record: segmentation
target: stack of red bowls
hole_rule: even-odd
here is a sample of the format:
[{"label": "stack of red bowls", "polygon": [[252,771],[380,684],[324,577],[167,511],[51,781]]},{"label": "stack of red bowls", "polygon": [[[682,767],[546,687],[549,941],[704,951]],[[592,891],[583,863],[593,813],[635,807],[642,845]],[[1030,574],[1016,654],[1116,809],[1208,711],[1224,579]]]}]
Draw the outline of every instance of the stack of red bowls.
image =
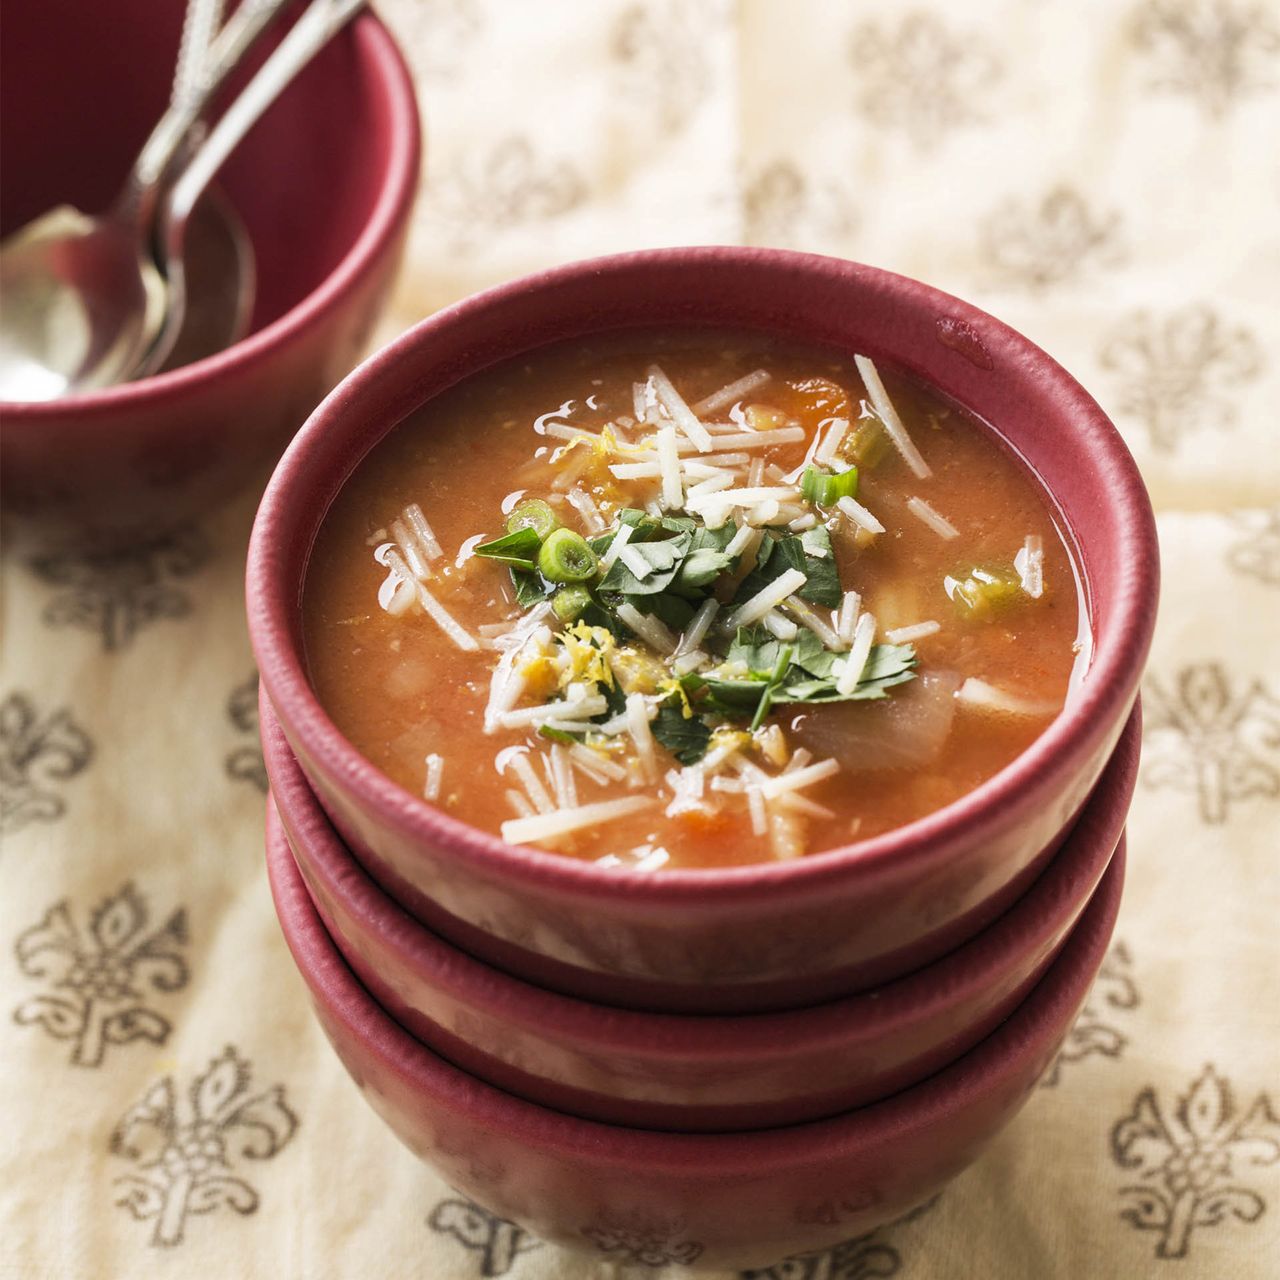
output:
[{"label": "stack of red bowls", "polygon": [[[1041,350],[987,315],[919,283],[846,262],[774,251],[713,248],[658,251],[573,265],[478,295],[427,320],[357,370],[318,409],[282,461],[262,504],[250,552],[248,614],[262,677],[262,741],[273,795],[266,842],[279,920],[326,1032],[365,1096],[404,1141],[469,1197],[542,1237],[626,1260],[746,1268],[845,1239],[912,1208],[967,1164],[1020,1107],[1060,1046],[1102,961],[1119,906],[1124,870],[1123,829],[1136,777],[1140,730],[1135,698],[1156,608],[1156,543],[1150,507],[1131,459],[1096,403]],[[1046,483],[1077,556],[1093,641],[1090,667],[1061,714],[1018,759],[966,797],[898,831],[792,862],[703,871],[627,872],[500,842],[402,790],[362,758],[331,722],[308,684],[299,606],[311,546],[329,503],[364,455],[405,416],[462,377],[542,344],[614,329],[669,324],[755,329],[871,355],[918,375],[995,427]]]}]

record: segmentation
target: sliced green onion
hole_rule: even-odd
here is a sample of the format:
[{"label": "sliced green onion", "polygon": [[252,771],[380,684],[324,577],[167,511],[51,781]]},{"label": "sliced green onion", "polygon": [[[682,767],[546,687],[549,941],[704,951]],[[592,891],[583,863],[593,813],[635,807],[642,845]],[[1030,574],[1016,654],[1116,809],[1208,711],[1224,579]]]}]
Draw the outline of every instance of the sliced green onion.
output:
[{"label": "sliced green onion", "polygon": [[531,571],[538,556],[541,539],[532,528],[524,527],[497,539],[477,546],[474,552],[476,556],[487,558]]},{"label": "sliced green onion", "polygon": [[574,531],[564,528],[560,528],[553,531],[542,545],[537,557],[537,567],[544,577],[553,582],[567,583],[587,581],[595,575],[598,565],[598,559],[583,537]]},{"label": "sliced green onion", "polygon": [[575,584],[559,588],[552,601],[552,608],[557,618],[566,624],[574,621],[592,604],[592,598],[588,590],[583,586]]},{"label": "sliced green onion", "polygon": [[964,578],[948,577],[944,580],[944,588],[960,616],[975,621],[991,621],[1006,608],[1026,598],[1023,593],[1019,576],[1011,570],[974,567]]},{"label": "sliced green onion", "polygon": [[541,499],[531,499],[519,503],[507,518],[507,528],[509,533],[514,534],[523,529],[532,529],[540,541],[545,541],[560,523],[549,504]]},{"label": "sliced green onion", "polygon": [[805,470],[801,483],[801,492],[805,500],[820,506],[833,506],[843,497],[855,497],[858,485],[858,468],[854,466],[834,475],[828,474],[810,464]]}]

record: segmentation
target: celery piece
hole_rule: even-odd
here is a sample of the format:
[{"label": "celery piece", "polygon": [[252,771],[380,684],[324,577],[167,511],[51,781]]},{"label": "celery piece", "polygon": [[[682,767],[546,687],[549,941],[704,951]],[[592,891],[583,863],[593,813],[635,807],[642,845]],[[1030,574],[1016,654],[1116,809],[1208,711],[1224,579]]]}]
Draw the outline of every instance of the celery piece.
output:
[{"label": "celery piece", "polygon": [[963,578],[949,577],[943,582],[947,593],[960,616],[975,621],[992,621],[1007,608],[1025,598],[1019,577],[1012,569],[997,569],[975,566]]}]

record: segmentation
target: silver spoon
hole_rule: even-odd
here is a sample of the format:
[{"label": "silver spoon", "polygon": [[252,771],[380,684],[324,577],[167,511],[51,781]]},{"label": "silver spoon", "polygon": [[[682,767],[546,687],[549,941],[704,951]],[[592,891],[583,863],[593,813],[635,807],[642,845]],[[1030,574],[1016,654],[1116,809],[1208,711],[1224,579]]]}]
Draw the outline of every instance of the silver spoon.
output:
[{"label": "silver spoon", "polygon": [[[0,291],[5,299],[0,325],[0,400],[47,400],[120,382],[130,376],[163,327],[169,289],[151,257],[151,241],[162,184],[204,109],[264,29],[289,0],[245,0],[214,39],[223,0],[188,0],[171,104],[141,150],[121,194],[106,214],[93,218],[67,205],[56,208],[18,231],[0,246]],[[252,281],[252,250],[241,223],[225,202],[210,202],[222,224],[214,235],[222,244],[233,244],[241,275]],[[239,303],[232,313],[234,324],[247,323],[248,308]]]},{"label": "silver spoon", "polygon": [[162,369],[182,331],[188,299],[185,257],[186,239],[198,201],[219,169],[270,105],[314,57],[364,5],[367,0],[313,0],[236,100],[228,107],[183,173],[175,182],[159,218],[156,252],[158,264],[167,278],[169,298],[160,332],[150,351],[138,363],[132,376],[143,377]]}]

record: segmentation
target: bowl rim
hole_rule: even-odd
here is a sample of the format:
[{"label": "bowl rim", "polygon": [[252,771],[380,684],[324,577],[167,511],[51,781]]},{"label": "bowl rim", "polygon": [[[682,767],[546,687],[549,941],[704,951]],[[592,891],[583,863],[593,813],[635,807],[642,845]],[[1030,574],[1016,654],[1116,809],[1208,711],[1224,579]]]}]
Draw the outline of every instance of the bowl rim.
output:
[{"label": "bowl rim", "polygon": [[[444,851],[480,872],[584,901],[611,894],[634,905],[682,907],[820,892],[855,872],[867,881],[946,861],[978,831],[1009,827],[1043,807],[1053,777],[1081,769],[1098,744],[1129,715],[1150,643],[1158,588],[1158,548],[1152,507],[1135,463],[1116,428],[1080,384],[1047,353],[1012,328],[970,304],[918,280],[843,259],[786,250],[710,245],[636,251],[568,263],[506,282],[463,299],[424,319],[362,363],[321,402],[285,452],[265,490],[250,538],[246,585],[248,626],[263,685],[290,741],[310,774],[309,756],[409,843]],[[983,342],[1017,371],[1032,370],[1061,398],[1078,434],[1087,436],[1111,517],[1121,529],[1113,616],[1103,637],[1096,632],[1090,673],[1066,707],[1036,739],[997,774],[940,810],[869,839],[781,863],[649,871],[608,868],[528,846],[513,845],[450,816],[399,786],[363,756],[329,718],[310,687],[302,655],[289,644],[291,610],[301,602],[301,583],[287,580],[284,548],[309,547],[325,512],[293,497],[308,491],[311,460],[346,417],[355,421],[384,380],[397,387],[398,422],[416,406],[407,403],[435,334],[478,321],[526,294],[553,298],[557,288],[594,278],[703,266],[714,269],[799,272],[867,292],[885,291],[932,315],[942,311],[981,334]],[[482,362],[457,377],[489,367]]]},{"label": "bowl rim", "polygon": [[391,32],[371,9],[365,8],[337,38],[354,41],[360,74],[379,92],[388,107],[388,154],[372,211],[343,256],[319,284],[276,319],[227,348],[173,370],[145,378],[47,401],[0,401],[7,427],[45,427],[45,421],[74,412],[77,417],[96,418],[149,402],[160,406],[237,372],[259,365],[282,346],[293,344],[330,314],[360,283],[386,243],[397,235],[416,194],[421,154],[421,125],[412,74]]},{"label": "bowl rim", "polygon": [[1015,968],[1066,926],[1068,932],[1083,915],[1118,846],[1136,783],[1141,740],[1141,710],[1135,707],[1116,748],[1061,848],[1025,894],[985,930],[934,962],[855,994],[795,1009],[727,1014],[691,1014],[618,1008],[540,987],[464,951],[413,917],[368,875],[324,814],[264,697],[260,699],[261,736],[268,776],[267,859],[298,860],[288,826],[309,849],[303,881],[315,874],[349,914],[432,990],[443,991],[479,1013],[545,1037],[550,1035],[578,1050],[622,1052],[666,1062],[784,1060],[830,1048],[854,1049],[936,1017]]},{"label": "bowl rim", "polygon": [[1120,907],[1128,854],[1123,835],[1109,868],[1063,950],[1023,1003],[986,1039],[939,1072],[891,1097],[820,1120],[754,1131],[697,1133],[635,1128],[578,1117],[516,1097],[447,1062],[400,1027],[357,980],[325,930],[293,859],[269,861],[266,871],[285,942],[317,1007],[344,1024],[366,1053],[379,1058],[414,1091],[431,1094],[453,1114],[489,1131],[499,1131],[531,1151],[579,1159],[590,1166],[668,1174],[678,1179],[759,1177],[762,1171],[794,1171],[881,1143],[901,1143],[905,1131],[925,1132],[947,1116],[1007,1089],[1005,1078],[1066,1033],[1103,960]]}]

